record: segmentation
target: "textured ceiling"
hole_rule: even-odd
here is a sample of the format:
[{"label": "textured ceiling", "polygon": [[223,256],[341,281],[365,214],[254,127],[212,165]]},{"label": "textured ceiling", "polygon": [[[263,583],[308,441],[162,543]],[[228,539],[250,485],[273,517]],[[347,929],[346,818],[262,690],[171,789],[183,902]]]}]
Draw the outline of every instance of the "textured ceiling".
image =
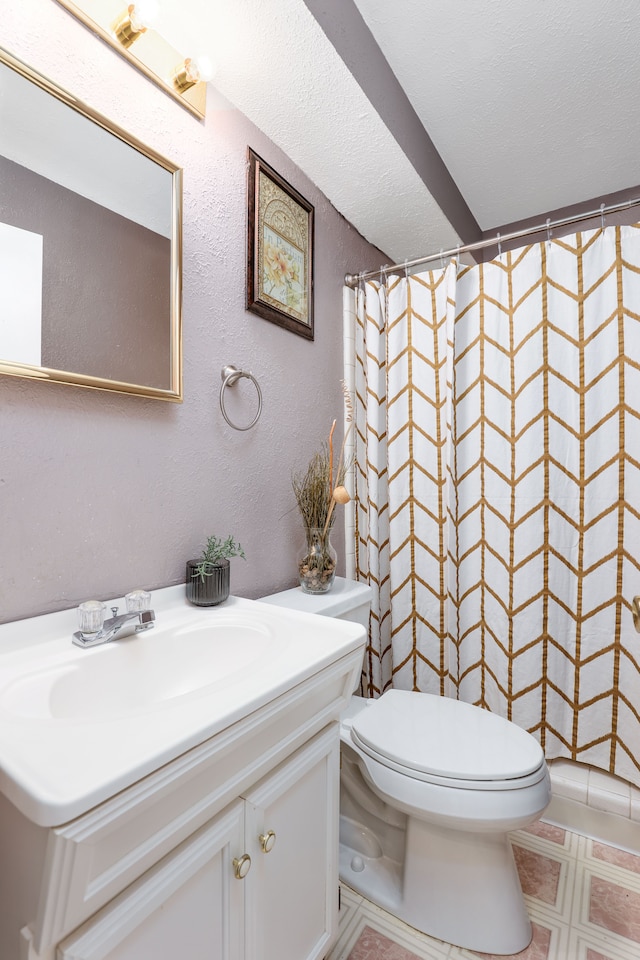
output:
[{"label": "textured ceiling", "polygon": [[482,229],[486,229],[639,184],[640,125],[637,121],[640,95],[640,12],[637,0],[485,0],[481,3],[444,3],[431,0],[354,0]]},{"label": "textured ceiling", "polygon": [[640,85],[640,17],[637,0],[486,0],[481,4],[424,0],[192,0],[166,0],[163,29],[187,53],[210,52],[219,64],[213,85],[292,158],[363,235],[398,262],[479,238],[479,233],[527,218],[545,218],[549,211],[600,198],[639,185],[640,125],[636,120]]}]

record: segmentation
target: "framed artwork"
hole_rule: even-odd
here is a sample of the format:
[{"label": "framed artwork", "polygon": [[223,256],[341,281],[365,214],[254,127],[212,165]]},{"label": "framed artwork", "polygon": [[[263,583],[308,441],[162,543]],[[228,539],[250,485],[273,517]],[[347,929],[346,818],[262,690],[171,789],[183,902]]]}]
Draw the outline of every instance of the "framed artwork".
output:
[{"label": "framed artwork", "polygon": [[257,155],[248,148],[248,233],[247,308],[262,317],[310,340],[314,339],[313,296],[313,239],[314,207]]}]

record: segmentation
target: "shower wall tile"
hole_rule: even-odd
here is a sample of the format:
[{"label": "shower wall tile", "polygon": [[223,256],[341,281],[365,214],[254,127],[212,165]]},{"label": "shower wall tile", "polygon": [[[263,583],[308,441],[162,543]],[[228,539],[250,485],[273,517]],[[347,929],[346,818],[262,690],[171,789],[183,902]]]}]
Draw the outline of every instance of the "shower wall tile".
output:
[{"label": "shower wall tile", "polygon": [[560,776],[578,782],[582,782],[586,785],[588,781],[590,767],[581,763],[563,758],[557,758],[549,762],[550,770]]},{"label": "shower wall tile", "polygon": [[556,759],[549,762],[553,797],[545,816],[550,821],[564,827],[570,825],[584,835],[618,846],[640,855],[640,790],[621,779],[587,765],[564,759]]},{"label": "shower wall tile", "polygon": [[568,778],[556,776],[558,777],[552,777],[552,788],[556,796],[577,802],[587,804],[587,784],[577,782]]},{"label": "shower wall tile", "polygon": [[588,804],[592,809],[614,814],[621,817],[630,818],[630,798],[614,793],[607,791],[589,787]]},{"label": "shower wall tile", "polygon": [[630,817],[630,785],[625,782],[602,771],[592,768],[589,772],[588,790],[587,799],[588,805],[594,808],[626,817]]},{"label": "shower wall tile", "polygon": [[549,766],[553,792],[557,796],[587,804],[588,782],[589,768],[582,765],[561,759],[550,761]]},{"label": "shower wall tile", "polygon": [[589,788],[589,792],[594,789],[601,792],[612,793],[627,798],[630,796],[630,785],[626,782],[604,771],[594,768],[590,768],[588,780]]}]

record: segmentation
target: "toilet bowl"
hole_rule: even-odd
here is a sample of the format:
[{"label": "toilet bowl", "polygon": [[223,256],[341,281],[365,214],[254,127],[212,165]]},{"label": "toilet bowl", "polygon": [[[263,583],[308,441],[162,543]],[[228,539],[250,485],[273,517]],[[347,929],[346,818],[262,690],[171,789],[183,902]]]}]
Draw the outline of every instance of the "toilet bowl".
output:
[{"label": "toilet bowl", "polygon": [[[540,817],[551,799],[549,774],[540,745],[529,733],[495,714],[463,702],[428,694],[392,689],[373,701],[354,696],[341,719],[340,875],[343,882],[415,928],[441,940],[476,951],[497,954],[513,954],[522,951],[531,940],[531,929],[507,832],[525,827]],[[369,587],[338,578],[330,594],[316,596],[304,595],[299,588],[264,598],[267,602],[368,623]]]}]

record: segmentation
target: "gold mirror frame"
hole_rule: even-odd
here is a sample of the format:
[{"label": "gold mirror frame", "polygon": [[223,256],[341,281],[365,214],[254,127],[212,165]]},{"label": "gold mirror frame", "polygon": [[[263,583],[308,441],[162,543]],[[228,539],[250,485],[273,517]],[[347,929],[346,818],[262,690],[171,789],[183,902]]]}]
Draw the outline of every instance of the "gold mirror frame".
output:
[{"label": "gold mirror frame", "polygon": [[181,275],[182,271],[182,169],[37,72],[0,47],[0,64],[11,69],[145,157],[160,166],[171,175],[170,196],[171,211],[169,328],[166,346],[168,373],[168,388],[128,382],[59,369],[0,359],[0,374],[15,377],[49,381],[181,403],[183,398],[182,371]]}]

